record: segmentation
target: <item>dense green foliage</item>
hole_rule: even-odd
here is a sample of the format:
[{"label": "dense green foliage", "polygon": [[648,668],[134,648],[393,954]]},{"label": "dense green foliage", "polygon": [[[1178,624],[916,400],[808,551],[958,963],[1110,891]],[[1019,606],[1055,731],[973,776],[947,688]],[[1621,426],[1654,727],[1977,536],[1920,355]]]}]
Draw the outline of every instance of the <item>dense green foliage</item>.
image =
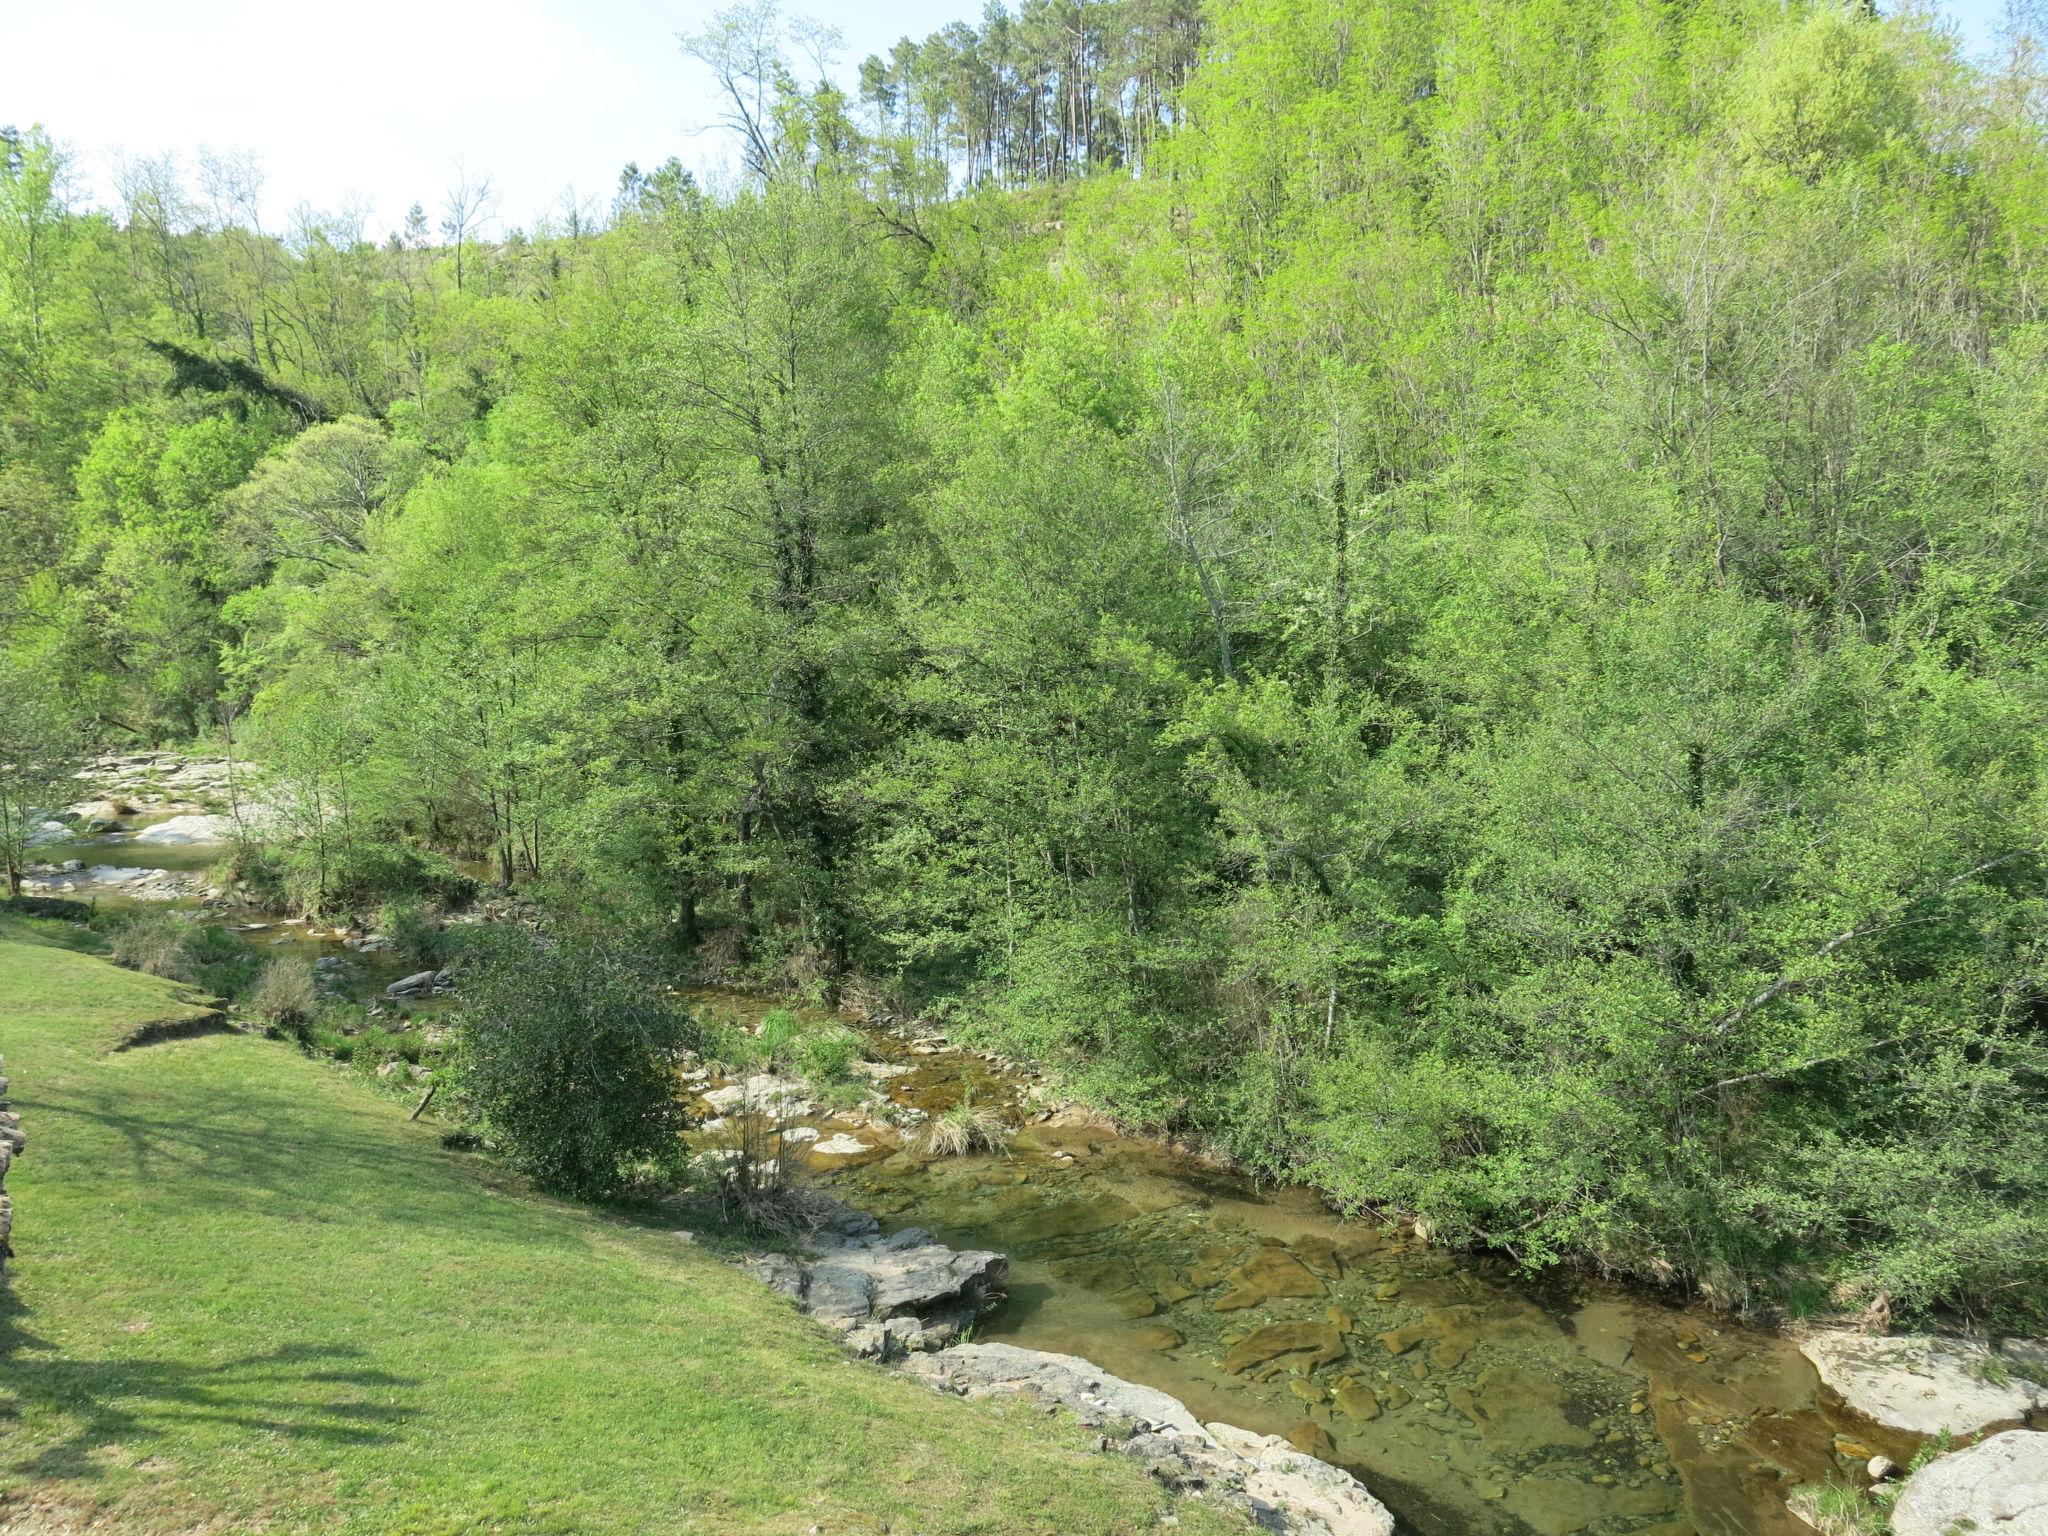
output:
[{"label": "dense green foliage", "polygon": [[517,1165],[549,1187],[594,1197],[617,1194],[642,1171],[676,1172],[684,1154],[678,1136],[688,1123],[676,1080],[695,1037],[694,1026],[643,967],[601,945],[580,940],[545,939],[511,926],[475,931],[464,946],[465,995],[455,1017],[454,1078],[460,1105]]},{"label": "dense green foliage", "polygon": [[866,126],[833,89],[800,89],[757,15],[729,17],[689,44],[721,73],[753,176],[713,197],[675,169],[627,177],[610,227],[440,245],[311,227],[282,242],[144,198],[115,218],[69,210],[45,139],[19,138],[0,213],[0,476],[9,639],[110,732],[162,738],[234,715],[287,785],[299,899],[317,907],[430,880],[427,849],[489,855],[500,879],[651,925],[708,971],[836,992],[856,982],[1035,1054],[1120,1113],[1208,1134],[1262,1170],[1310,1174],[1347,1204],[1413,1212],[1444,1238],[1696,1280],[1730,1297],[2048,1313],[2048,1001],[2044,1001],[2048,539],[2048,77],[2029,37],[1978,68],[1924,20],[1826,4],[1403,0],[1215,0],[1196,65],[1139,155],[1015,155],[987,112],[946,107],[926,49],[871,71]]}]

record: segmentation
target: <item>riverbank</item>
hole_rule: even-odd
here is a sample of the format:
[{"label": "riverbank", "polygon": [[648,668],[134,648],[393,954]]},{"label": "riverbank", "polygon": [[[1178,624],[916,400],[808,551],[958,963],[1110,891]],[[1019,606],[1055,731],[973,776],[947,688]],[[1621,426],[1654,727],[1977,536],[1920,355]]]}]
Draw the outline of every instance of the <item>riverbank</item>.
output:
[{"label": "riverbank", "polygon": [[1171,1509],[1185,1532],[1229,1529],[1212,1510],[1166,1496],[1138,1467],[1093,1454],[1092,1438],[1054,1418],[937,1398],[920,1384],[853,1363],[772,1295],[679,1233],[544,1199],[481,1159],[449,1151],[396,1105],[282,1043],[221,1031],[115,1050],[151,1023],[202,1021],[210,1009],[181,988],[57,946],[58,932],[0,921],[0,984],[10,1002],[5,1054],[30,1146],[8,1176],[18,1215],[0,1322],[0,1524],[106,1521],[124,1530],[730,1532],[1116,1532],[1147,1530]]},{"label": "riverbank", "polygon": [[[1342,1221],[1309,1189],[1260,1187],[1227,1167],[1049,1100],[1046,1084],[998,1057],[893,1021],[800,1010],[819,1029],[859,1026],[864,1044],[854,1078],[812,1090],[768,1072],[727,1080],[706,1066],[690,1074],[704,1098],[706,1152],[719,1155],[748,1101],[772,1100],[780,1149],[800,1175],[891,1224],[920,1223],[955,1247],[1001,1252],[1010,1261],[1009,1301],[981,1324],[979,1338],[1076,1358],[1186,1403],[1198,1417],[1288,1438],[1357,1475],[1424,1536],[1637,1535],[1754,1536],[1800,1530],[1785,1508],[1789,1489],[1860,1477],[1873,1449],[1907,1460],[1923,1431],[1888,1432],[1820,1378],[1792,1340],[1683,1298],[1565,1271],[1533,1279],[1496,1256],[1435,1250],[1413,1233]],[[379,996],[407,966],[365,938],[263,919],[243,924],[258,951],[306,958],[383,1011],[363,1034],[328,1042],[410,1083],[438,1033],[423,999]],[[921,1145],[920,1128],[970,1103],[1017,1132],[1004,1156],[941,1157]],[[704,990],[692,1004],[757,1040],[777,1004],[746,993]]]}]

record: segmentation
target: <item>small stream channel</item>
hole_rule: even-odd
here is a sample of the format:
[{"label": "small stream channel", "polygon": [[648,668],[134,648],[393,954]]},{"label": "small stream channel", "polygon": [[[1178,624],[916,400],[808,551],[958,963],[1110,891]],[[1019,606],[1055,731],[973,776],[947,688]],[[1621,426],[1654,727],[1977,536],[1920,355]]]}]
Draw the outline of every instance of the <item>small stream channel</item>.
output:
[{"label": "small stream channel", "polygon": [[[1012,1260],[1010,1294],[976,1336],[1086,1357],[1110,1372],[1180,1397],[1200,1416],[1294,1438],[1352,1471],[1419,1536],[1807,1536],[1783,1502],[1795,1483],[1843,1477],[1874,1449],[1905,1461],[1914,1447],[1827,1402],[1811,1367],[1788,1341],[1706,1307],[1573,1273],[1533,1280],[1497,1257],[1454,1252],[1333,1216],[1310,1190],[1264,1187],[1149,1140],[1120,1134],[1072,1114],[1040,1119],[1024,1085],[968,1051],[924,1046],[849,1017],[875,1059],[901,1069],[878,1084],[895,1104],[940,1112],[968,1094],[1023,1125],[1006,1154],[932,1158],[869,1113],[792,1120],[868,1144],[852,1156],[801,1152],[811,1178],[893,1225],[923,1225],[954,1246],[997,1249]],[[225,851],[221,844],[147,845],[132,835],[171,811],[157,806],[120,832],[51,843],[36,851],[43,861],[204,871]],[[372,994],[407,966],[391,955],[362,955],[270,915],[230,909],[215,916],[280,954],[348,957],[352,991]],[[717,991],[692,1001],[737,1023],[757,1023],[771,1000]],[[118,905],[119,891],[75,893]]]}]

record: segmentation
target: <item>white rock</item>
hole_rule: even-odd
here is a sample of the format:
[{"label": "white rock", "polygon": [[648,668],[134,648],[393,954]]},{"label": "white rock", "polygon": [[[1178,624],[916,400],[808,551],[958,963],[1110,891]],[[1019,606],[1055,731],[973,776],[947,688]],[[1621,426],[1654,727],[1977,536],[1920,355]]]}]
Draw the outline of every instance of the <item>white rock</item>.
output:
[{"label": "white rock", "polygon": [[744,1080],[704,1093],[703,1098],[716,1110],[727,1114],[745,1108],[787,1116],[807,1113],[813,1106],[803,1082],[767,1074],[756,1074]]},{"label": "white rock", "polygon": [[973,1398],[1016,1391],[1068,1407],[1090,1428],[1121,1421],[1137,1425],[1139,1433],[1117,1444],[1127,1453],[1151,1459],[1184,1459],[1214,1488],[1226,1474],[1241,1482],[1245,1501],[1262,1528],[1290,1536],[1393,1536],[1393,1515],[1350,1474],[1295,1449],[1282,1439],[1219,1423],[1202,1424],[1186,1405],[1166,1393],[1112,1376],[1083,1358],[994,1343],[962,1344],[912,1362],[905,1368],[934,1385]]},{"label": "white rock", "polygon": [[1948,1536],[1958,1530],[1984,1536],[2048,1536],[2048,1434],[2014,1429],[1927,1464],[1905,1481],[1893,1506],[1891,1521],[1894,1536]]},{"label": "white rock", "polygon": [[846,1156],[870,1150],[869,1145],[844,1132],[838,1132],[830,1137],[817,1141],[812,1150],[819,1154],[835,1156]]},{"label": "white rock", "polygon": [[1853,1409],[1885,1426],[1929,1436],[1947,1430],[1958,1435],[1974,1434],[1996,1425],[2020,1423],[2030,1411],[2048,1408],[2048,1390],[2018,1375],[1987,1346],[1968,1340],[1912,1335],[1880,1337],[1833,1329],[1810,1336],[1800,1346],[1826,1383]]},{"label": "white rock", "polygon": [[1390,1512],[1348,1473],[1296,1449],[1279,1436],[1261,1436],[1235,1426],[1213,1423],[1204,1427],[1219,1444],[1245,1461],[1244,1488],[1262,1514],[1267,1509],[1295,1530],[1322,1528],[1332,1536],[1393,1536],[1395,1522]]},{"label": "white rock", "polygon": [[229,841],[235,835],[235,824],[230,818],[222,815],[200,813],[174,816],[165,821],[143,829],[134,834],[132,842],[165,845],[190,845]]}]

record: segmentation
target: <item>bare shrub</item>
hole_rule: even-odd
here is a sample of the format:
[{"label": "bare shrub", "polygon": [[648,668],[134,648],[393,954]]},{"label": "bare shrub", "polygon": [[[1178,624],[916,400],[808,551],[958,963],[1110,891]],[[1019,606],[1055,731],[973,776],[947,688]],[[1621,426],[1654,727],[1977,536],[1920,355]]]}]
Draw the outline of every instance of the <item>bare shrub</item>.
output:
[{"label": "bare shrub", "polygon": [[181,978],[185,946],[191,932],[187,921],[169,912],[145,912],[134,914],[122,922],[111,934],[110,955],[117,964],[160,977]]},{"label": "bare shrub", "polygon": [[319,1001],[311,968],[302,961],[280,957],[268,962],[249,995],[249,1008],[274,1029],[298,1034],[310,1023],[318,1012]]}]

